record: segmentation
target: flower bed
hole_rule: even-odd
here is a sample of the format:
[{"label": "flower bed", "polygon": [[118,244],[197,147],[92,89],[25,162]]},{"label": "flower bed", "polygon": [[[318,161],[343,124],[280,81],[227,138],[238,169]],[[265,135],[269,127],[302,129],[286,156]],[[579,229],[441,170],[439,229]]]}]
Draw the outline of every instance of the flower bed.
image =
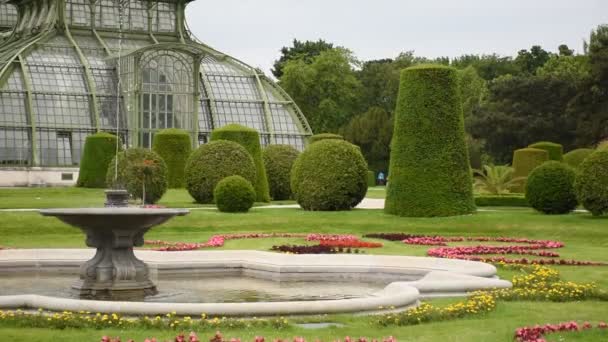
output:
[{"label": "flower bed", "polygon": [[[200,340],[195,332],[191,332],[187,337],[183,333],[176,336],[173,340],[175,342],[200,342]],[[241,342],[241,338],[235,338],[225,339],[218,330],[213,337],[209,339],[209,342]],[[367,342],[368,338],[362,337],[355,339],[351,338],[347,336],[344,338],[344,342]],[[380,341],[387,342],[398,342],[394,337],[390,336],[391,337],[380,339],[369,339],[370,342],[376,342]],[[103,336],[100,342],[121,342],[120,338],[111,338],[107,336]],[[302,337],[294,337],[292,342],[306,342],[306,340]],[[260,336],[256,336],[253,342],[265,342],[265,338]],[[276,338],[269,340],[276,342],[287,342],[292,340],[290,339],[277,339]],[[157,342],[157,338],[146,338],[143,342]],[[320,339],[315,339],[314,342],[320,342]],[[134,342],[134,340],[130,339],[126,342]],[[338,340],[334,340],[334,342],[341,342]]]},{"label": "flower bed", "polygon": [[270,250],[274,251],[291,254],[334,254],[343,253],[352,254],[350,253],[358,254],[362,253],[360,250],[356,249],[337,247],[322,245],[315,245],[311,246],[303,245],[281,245],[277,246],[273,246]]},{"label": "flower bed", "polygon": [[373,242],[369,242],[356,240],[339,241],[333,240],[320,240],[319,243],[322,246],[336,247],[349,248],[377,248],[384,247],[382,243]]},{"label": "flower bed", "polygon": [[[573,321],[556,324],[548,324],[541,326],[537,325],[533,327],[528,327],[518,328],[515,333],[515,340],[519,342],[547,342],[543,337],[548,334],[559,332],[579,332],[585,330],[593,329],[592,323],[586,322],[580,325],[574,321]],[[604,322],[599,322],[596,327],[598,329],[607,329],[608,325]]]}]

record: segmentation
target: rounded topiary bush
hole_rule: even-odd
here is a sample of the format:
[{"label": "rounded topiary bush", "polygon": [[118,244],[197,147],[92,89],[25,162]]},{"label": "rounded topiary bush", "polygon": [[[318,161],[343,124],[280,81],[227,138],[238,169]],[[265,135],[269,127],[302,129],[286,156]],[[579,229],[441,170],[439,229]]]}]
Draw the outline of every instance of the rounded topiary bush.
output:
[{"label": "rounded topiary bush", "polygon": [[608,213],[608,149],[596,151],[587,157],[580,166],[576,179],[575,188],[579,202],[589,211],[595,216],[603,215]]},{"label": "rounded topiary bush", "polygon": [[400,88],[394,120],[394,131],[391,144],[390,167],[390,178],[387,189],[385,213],[403,216],[418,217],[449,216],[467,214],[475,211],[475,206],[472,186],[473,182],[465,138],[464,121],[459,96],[457,71],[453,68],[440,66],[418,66],[405,69],[401,72]]},{"label": "rounded topiary bush", "polygon": [[168,172],[167,167],[164,161],[158,154],[151,150],[140,148],[131,148],[119,153],[117,156],[118,163],[117,174],[115,171],[114,160],[112,160],[107,169],[106,180],[107,184],[115,188],[125,188],[135,199],[143,199],[144,203],[149,204],[155,203],[162,198],[168,187]]},{"label": "rounded topiary bush", "polygon": [[304,210],[321,211],[350,210],[362,201],[367,191],[367,164],[358,147],[342,140],[323,140],[311,145],[303,152],[298,157],[294,163],[291,175],[291,188],[298,203]]},{"label": "rounded topiary bush", "polygon": [[[545,150],[533,148],[525,148],[514,151],[513,162],[514,173],[513,174],[513,178],[527,178],[532,170],[549,160],[548,152]],[[525,180],[511,189],[514,192],[524,193],[525,189]]]},{"label": "rounded topiary bush", "polygon": [[290,182],[290,178],[292,166],[300,152],[290,145],[270,145],[263,150],[263,157],[269,185],[270,193],[273,200],[285,200],[290,199],[292,194]]},{"label": "rounded topiary bush", "polygon": [[122,150],[120,140],[114,135],[109,133],[101,132],[87,136],[85,142],[83,153],[80,164],[80,169],[77,184],[78,187],[91,188],[102,188],[106,187],[106,172],[110,163],[116,154],[117,149]]},{"label": "rounded topiary bush", "polygon": [[525,195],[528,202],[534,209],[547,214],[562,214],[570,212],[576,208],[577,204],[576,194],[574,189],[575,175],[574,169],[563,163],[556,161],[549,161],[536,168],[530,173],[526,183]]},{"label": "rounded topiary bush", "polygon": [[249,153],[253,159],[255,166],[256,178],[254,182],[252,182],[256,191],[256,197],[258,202],[269,202],[270,200],[269,186],[266,172],[262,158],[262,154],[259,135],[256,130],[237,124],[230,124],[214,130],[211,134],[211,140],[227,140],[236,142],[243,146]]},{"label": "rounded topiary bush", "polygon": [[168,169],[168,183],[170,188],[183,188],[185,185],[185,177],[184,175],[186,162],[192,150],[192,144],[190,136],[186,131],[178,129],[166,129],[155,133],[153,143],[153,150],[161,156],[167,165]]},{"label": "rounded topiary bush", "polygon": [[236,175],[227,177],[220,181],[214,189],[214,196],[216,205],[221,212],[247,212],[253,205],[256,199],[256,195],[255,190],[250,182],[241,176]]},{"label": "rounded topiary bush", "polygon": [[186,187],[191,196],[199,203],[213,203],[213,192],[218,182],[226,177],[236,175],[240,175],[251,183],[255,182],[256,176],[254,163],[252,158],[245,148],[236,142],[224,140],[217,140],[201,146],[193,152],[187,162],[185,171]]},{"label": "rounded topiary bush", "polygon": [[560,144],[555,143],[551,142],[538,142],[528,146],[529,148],[533,148],[540,149],[547,151],[548,153],[549,160],[560,161],[564,160],[563,159],[563,146]]},{"label": "rounded topiary bush", "polygon": [[308,140],[309,144],[312,144],[319,141],[326,140],[344,140],[344,137],[340,135],[331,133],[321,133],[311,136],[310,136]]},{"label": "rounded topiary bush", "polygon": [[577,169],[584,160],[591,154],[596,150],[585,148],[581,148],[579,149],[575,149],[563,155],[563,161],[570,166]]}]

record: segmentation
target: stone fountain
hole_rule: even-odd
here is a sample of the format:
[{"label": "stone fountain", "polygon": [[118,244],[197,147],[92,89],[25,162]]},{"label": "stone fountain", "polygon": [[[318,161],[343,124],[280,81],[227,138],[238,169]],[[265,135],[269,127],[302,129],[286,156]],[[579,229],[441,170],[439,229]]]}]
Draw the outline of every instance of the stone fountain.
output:
[{"label": "stone fountain", "polygon": [[106,208],[57,209],[39,210],[42,215],[55,217],[68,224],[81,229],[86,235],[86,245],[97,249],[95,256],[80,267],[80,278],[72,287],[81,298],[105,300],[137,300],[157,293],[156,285],[150,280],[148,267],[144,262],[136,258],[133,251],[133,246],[142,246],[144,242],[144,234],[153,227],[161,224],[175,216],[184,216],[190,212],[185,209],[151,209],[126,206],[128,197],[127,191],[122,190],[107,190],[106,195],[107,199]]}]

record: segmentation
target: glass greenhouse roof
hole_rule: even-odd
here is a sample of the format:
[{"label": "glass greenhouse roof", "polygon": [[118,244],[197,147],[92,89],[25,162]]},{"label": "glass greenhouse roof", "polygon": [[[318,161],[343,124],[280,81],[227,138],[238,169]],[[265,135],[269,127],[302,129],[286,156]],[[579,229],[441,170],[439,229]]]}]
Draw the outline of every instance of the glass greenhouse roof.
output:
[{"label": "glass greenhouse roof", "polygon": [[[69,166],[78,164],[86,135],[99,131],[119,132],[124,142],[130,146],[150,147],[155,131],[176,126],[190,132],[195,145],[206,143],[212,129],[231,123],[238,123],[259,130],[262,144],[289,144],[301,149],[311,130],[304,116],[288,95],[261,72],[196,40],[188,31],[184,19],[184,1],[45,0],[0,0],[0,166]],[[65,1],[65,7],[56,5]]]}]

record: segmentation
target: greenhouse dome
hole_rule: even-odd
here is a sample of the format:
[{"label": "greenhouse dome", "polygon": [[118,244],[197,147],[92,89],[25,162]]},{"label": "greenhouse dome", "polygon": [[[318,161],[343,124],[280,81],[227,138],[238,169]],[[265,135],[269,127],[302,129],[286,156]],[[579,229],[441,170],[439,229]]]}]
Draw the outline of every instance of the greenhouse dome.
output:
[{"label": "greenhouse dome", "polygon": [[311,135],[311,129],[302,113],[288,95],[258,69],[249,66],[198,41],[188,30],[184,17],[184,10],[189,1],[179,0],[148,1],[78,0],[0,0],[0,167],[77,167],[86,136],[97,131],[117,132],[128,146],[150,147],[154,132],[166,128],[180,128],[190,132],[195,145],[206,143],[211,130],[233,122],[259,130],[262,144],[289,144],[302,150],[306,136]]}]

